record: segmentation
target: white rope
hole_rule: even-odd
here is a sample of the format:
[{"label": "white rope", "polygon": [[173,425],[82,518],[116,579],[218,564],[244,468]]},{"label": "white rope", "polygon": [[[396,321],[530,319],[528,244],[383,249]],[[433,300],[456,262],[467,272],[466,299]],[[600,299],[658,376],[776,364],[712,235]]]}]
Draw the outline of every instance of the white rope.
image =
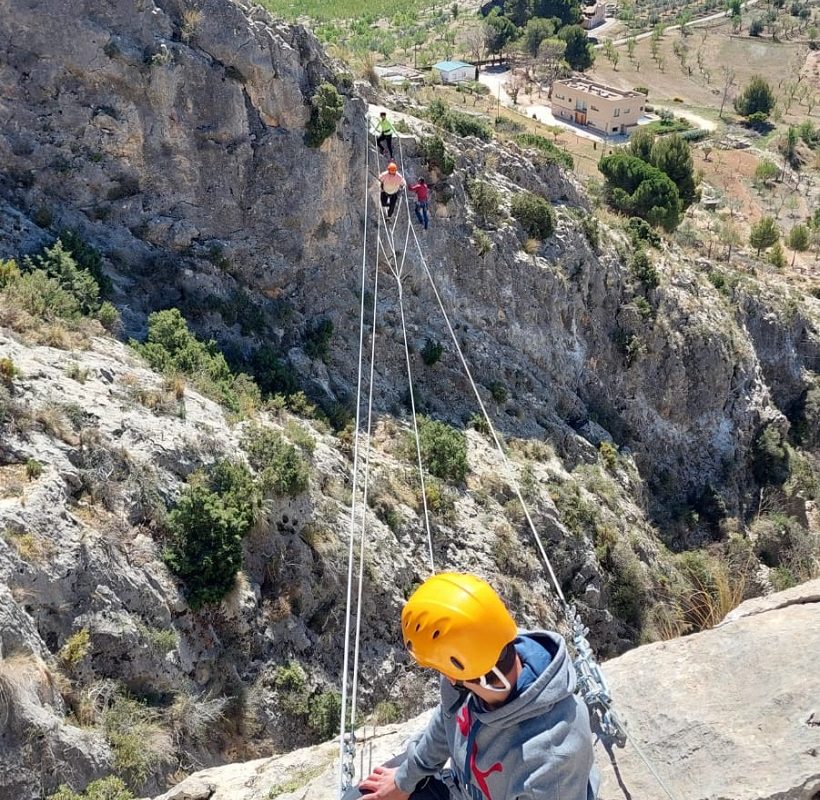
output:
[{"label": "white rope", "polygon": [[537,546],[548,571],[557,595],[563,605],[567,603],[545,548],[532,519],[511,466],[510,462],[502,446],[479,392],[456,336],[431,272],[424,257],[417,234],[413,227],[412,231],[419,257],[438,304],[462,365],[472,388],[479,406],[487,423],[489,430],[508,473],[515,493],[520,503]]},{"label": "white rope", "polygon": [[347,787],[350,776],[345,775],[345,741],[348,679],[350,647],[351,611],[353,572],[353,561],[355,530],[359,447],[359,437],[361,413],[362,363],[364,347],[364,329],[367,240],[367,214],[369,197],[367,176],[369,172],[369,141],[366,147],[365,172],[365,208],[361,276],[360,325],[354,446],[351,509],[349,532],[348,565],[345,620],[345,640],[343,658],[339,748],[339,773],[340,789]]},{"label": "white rope", "polygon": [[375,360],[376,322],[378,299],[378,251],[381,223],[379,221],[374,263],[373,315],[372,320],[367,422],[364,477],[361,509],[361,525],[356,624],[351,709],[351,726],[355,729],[357,702],[358,673],[360,649],[365,544],[366,538],[366,519],[367,515],[372,431],[374,374]]},{"label": "white rope", "polygon": [[390,251],[389,255],[385,249],[380,237],[379,239],[383,254],[396,281],[406,363],[411,414],[415,442],[421,494],[431,573],[435,572],[435,564],[432,537],[426,493],[426,488],[415,402],[408,342],[403,303],[402,271],[406,254],[411,224],[406,201],[406,188],[405,190],[405,208],[407,212],[407,230],[405,247],[403,252],[401,265],[397,264],[395,249],[391,232],[387,234]]}]

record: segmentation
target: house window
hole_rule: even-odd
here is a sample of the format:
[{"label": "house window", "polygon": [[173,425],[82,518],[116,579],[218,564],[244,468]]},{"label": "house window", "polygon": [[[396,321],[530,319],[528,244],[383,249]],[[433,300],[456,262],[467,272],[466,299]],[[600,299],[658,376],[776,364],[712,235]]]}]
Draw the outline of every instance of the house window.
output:
[{"label": "house window", "polygon": [[624,110],[624,114],[628,114],[630,113],[630,109],[628,108]]},{"label": "house window", "polygon": [[590,107],[591,110],[596,112],[600,110],[592,104]]},{"label": "house window", "polygon": [[612,131],[614,132],[618,132],[619,129],[617,125],[615,126],[613,126]]},{"label": "house window", "polygon": [[621,109],[617,108],[614,110],[613,117],[619,117],[620,115],[620,110]]}]

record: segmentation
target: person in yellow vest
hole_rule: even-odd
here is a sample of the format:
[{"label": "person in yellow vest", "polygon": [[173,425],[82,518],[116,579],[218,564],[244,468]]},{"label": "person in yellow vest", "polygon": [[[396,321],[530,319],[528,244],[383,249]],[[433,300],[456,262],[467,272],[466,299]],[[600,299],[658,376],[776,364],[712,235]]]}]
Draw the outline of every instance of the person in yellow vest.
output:
[{"label": "person in yellow vest", "polygon": [[394,158],[392,139],[396,132],[394,125],[387,119],[387,115],[384,111],[380,113],[380,117],[376,125],[376,131],[377,135],[376,142],[380,154],[385,156],[385,144],[391,160]]},{"label": "person in yellow vest", "polygon": [[388,209],[387,214],[388,218],[392,217],[399,196],[399,192],[405,187],[405,181],[399,172],[396,163],[391,161],[388,165],[386,170],[379,175],[379,179],[381,191],[381,206]]}]

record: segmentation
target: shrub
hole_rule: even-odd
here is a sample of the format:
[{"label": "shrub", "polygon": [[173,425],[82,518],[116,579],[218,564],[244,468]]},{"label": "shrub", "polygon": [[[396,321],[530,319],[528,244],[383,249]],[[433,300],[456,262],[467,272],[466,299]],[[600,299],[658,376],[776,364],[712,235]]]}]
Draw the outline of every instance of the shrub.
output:
[{"label": "shrub", "polygon": [[66,250],[71,254],[79,269],[86,271],[95,279],[102,297],[110,294],[113,288],[110,278],[102,269],[102,260],[100,252],[85,242],[76,231],[65,230],[60,233],[58,239]]},{"label": "shrub", "polygon": [[808,531],[792,518],[782,514],[772,514],[759,517],[752,525],[755,553],[763,564],[773,569],[779,569],[783,572],[778,578],[800,582],[813,578],[817,574],[820,561],[820,540],[817,535]]},{"label": "shrub", "polygon": [[782,433],[776,425],[769,424],[757,435],[752,448],[752,469],[756,480],[763,485],[781,485],[789,478],[789,454],[784,442]]},{"label": "shrub", "polygon": [[35,480],[41,476],[43,472],[43,466],[36,458],[28,458],[26,462],[26,474],[29,481]]},{"label": "shrub", "polygon": [[56,319],[74,320],[80,317],[80,307],[75,297],[61,287],[58,281],[50,277],[42,270],[37,269],[26,273],[6,287],[4,294],[9,306],[21,308],[37,319],[45,321],[52,321]]},{"label": "shrub", "polygon": [[528,234],[541,240],[547,240],[555,230],[555,213],[548,201],[538,195],[528,192],[523,192],[515,195],[512,200],[511,209],[512,214],[522,225]]},{"label": "shrub", "polygon": [[30,272],[41,271],[50,278],[56,281],[60,288],[74,298],[81,312],[87,314],[97,310],[100,305],[100,287],[91,272],[79,266],[69,249],[59,239],[49,248],[45,248],[41,254],[25,258],[25,269]]},{"label": "shrub", "polygon": [[148,320],[148,335],[145,342],[141,344],[132,340],[131,344],[148,362],[152,368],[167,375],[187,375],[198,389],[233,411],[240,411],[246,399],[252,402],[257,402],[258,388],[245,376],[234,374],[214,341],[202,342],[190,332],[180,311],[175,308],[152,313]]},{"label": "shrub", "polygon": [[597,219],[591,215],[585,215],[581,220],[581,228],[593,252],[598,252],[600,244],[600,228]]},{"label": "shrub", "polygon": [[453,110],[448,110],[435,121],[440,127],[462,137],[474,136],[484,141],[489,141],[492,137],[492,132],[489,126],[486,122],[467,114]]},{"label": "shrub", "polygon": [[311,358],[326,361],[329,355],[329,343],[334,331],[333,322],[329,319],[322,319],[309,327],[305,334],[304,340],[305,344],[304,348],[307,355]]},{"label": "shrub", "polygon": [[490,183],[480,180],[472,180],[467,185],[467,192],[470,198],[471,203],[475,211],[482,219],[485,224],[496,219],[499,213],[500,196],[497,190]]},{"label": "shrub", "polygon": [[65,643],[58,654],[58,660],[63,667],[70,670],[77,666],[88,654],[91,645],[89,628],[83,628],[68,637]]},{"label": "shrub", "polygon": [[189,603],[194,610],[205,604],[218,602],[232,589],[242,561],[242,539],[253,524],[258,506],[258,493],[247,469],[242,466],[228,462],[217,462],[210,476],[211,486],[194,485],[187,488],[167,519],[169,542],[162,556],[170,568],[185,584]]},{"label": "shrub", "polygon": [[418,417],[419,441],[423,464],[432,475],[444,480],[458,483],[463,481],[469,469],[467,459],[467,444],[465,434],[442,422],[422,416]]},{"label": "shrub", "polygon": [[490,434],[490,427],[485,416],[483,414],[473,413],[468,422],[469,427],[471,427],[481,434],[488,435]]},{"label": "shrub", "polygon": [[432,366],[439,361],[443,352],[443,347],[440,342],[427,338],[421,352],[423,362],[428,366]]},{"label": "shrub", "polygon": [[311,99],[311,115],[306,127],[305,142],[309,147],[317,148],[331,135],[335,132],[337,123],[341,119],[344,109],[344,100],[333,85],[328,83],[322,83],[318,88]]},{"label": "shrub", "polygon": [[735,110],[741,115],[746,117],[753,122],[757,121],[764,122],[768,117],[775,105],[776,101],[775,95],[768,83],[760,75],[754,75],[740,95],[734,101]]},{"label": "shrub", "polygon": [[659,247],[661,243],[661,239],[657,232],[644,220],[638,217],[631,217],[627,222],[625,228],[634,247],[639,247],[643,241],[654,247]]},{"label": "shrub", "polygon": [[320,740],[329,740],[339,731],[341,716],[341,697],[336,691],[322,691],[309,700],[309,725],[316,734]]},{"label": "shrub", "polygon": [[425,162],[430,169],[438,169],[443,175],[449,175],[455,170],[455,163],[453,158],[449,155],[442,139],[437,135],[422,138],[419,143],[419,152],[420,156]]},{"label": "shrub", "polygon": [[134,796],[121,779],[115,776],[110,776],[89,783],[84,792],[76,793],[66,784],[62,784],[55,793],[48,796],[47,800],[133,800]]},{"label": "shrub", "polygon": [[612,471],[617,467],[618,452],[617,448],[609,441],[602,441],[599,446],[599,453],[607,468]]},{"label": "shrub", "polygon": [[530,147],[536,149],[547,164],[556,164],[562,166],[567,169],[572,169],[574,165],[573,158],[571,154],[555,145],[554,142],[543,136],[529,133],[521,133],[514,138],[522,147]]},{"label": "shrub", "polygon": [[115,757],[115,766],[117,771],[135,785],[142,785],[148,778],[168,757],[170,743],[159,725],[158,714],[132,698],[117,695],[103,716],[103,730]]},{"label": "shrub", "polygon": [[508,395],[508,390],[504,383],[497,381],[492,381],[488,386],[491,396],[495,402],[500,404],[506,402]]},{"label": "shrub", "polygon": [[0,381],[7,386],[11,385],[14,379],[19,373],[19,371],[11,358],[5,357],[0,357]]},{"label": "shrub", "polygon": [[619,212],[646,219],[651,225],[659,225],[672,232],[680,221],[682,204],[676,185],[664,172],[636,157],[623,153],[616,153],[600,159],[599,168],[606,178],[605,195],[608,203]]},{"label": "shrub", "polygon": [[269,427],[254,425],[247,428],[241,440],[241,445],[248,454],[250,463],[260,474],[260,480],[263,488],[276,494],[294,496],[302,492],[309,486],[309,466],[293,445],[287,443],[279,432]]},{"label": "shrub", "polygon": [[17,280],[21,274],[20,270],[17,264],[14,260],[6,260],[0,259],[0,289]]},{"label": "shrub", "polygon": [[119,326],[121,317],[119,312],[113,304],[108,301],[104,301],[96,313],[96,318],[105,329],[110,332],[116,331]]},{"label": "shrub", "polygon": [[656,268],[644,250],[638,250],[634,254],[630,262],[630,269],[632,273],[641,283],[648,292],[657,287],[660,283],[660,276]]}]

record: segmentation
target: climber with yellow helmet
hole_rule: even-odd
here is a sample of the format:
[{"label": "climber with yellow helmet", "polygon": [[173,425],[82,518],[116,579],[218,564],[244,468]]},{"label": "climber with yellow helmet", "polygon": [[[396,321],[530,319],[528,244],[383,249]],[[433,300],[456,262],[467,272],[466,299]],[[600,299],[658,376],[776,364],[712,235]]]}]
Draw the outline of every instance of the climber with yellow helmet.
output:
[{"label": "climber with yellow helmet", "polygon": [[587,707],[574,693],[576,675],[563,638],[551,631],[519,631],[504,603],[487,582],[469,574],[445,573],[428,578],[410,597],[402,613],[402,632],[406,648],[417,663],[440,673],[440,701],[425,731],[413,739],[400,757],[376,769],[358,785],[358,793],[365,800],[595,800],[599,779],[593,764],[593,743]]},{"label": "climber with yellow helmet", "polygon": [[399,172],[396,163],[392,161],[387,165],[386,170],[381,173],[378,178],[381,190],[381,206],[388,209],[387,216],[389,219],[393,215],[400,190],[404,189],[405,183],[404,179]]}]

